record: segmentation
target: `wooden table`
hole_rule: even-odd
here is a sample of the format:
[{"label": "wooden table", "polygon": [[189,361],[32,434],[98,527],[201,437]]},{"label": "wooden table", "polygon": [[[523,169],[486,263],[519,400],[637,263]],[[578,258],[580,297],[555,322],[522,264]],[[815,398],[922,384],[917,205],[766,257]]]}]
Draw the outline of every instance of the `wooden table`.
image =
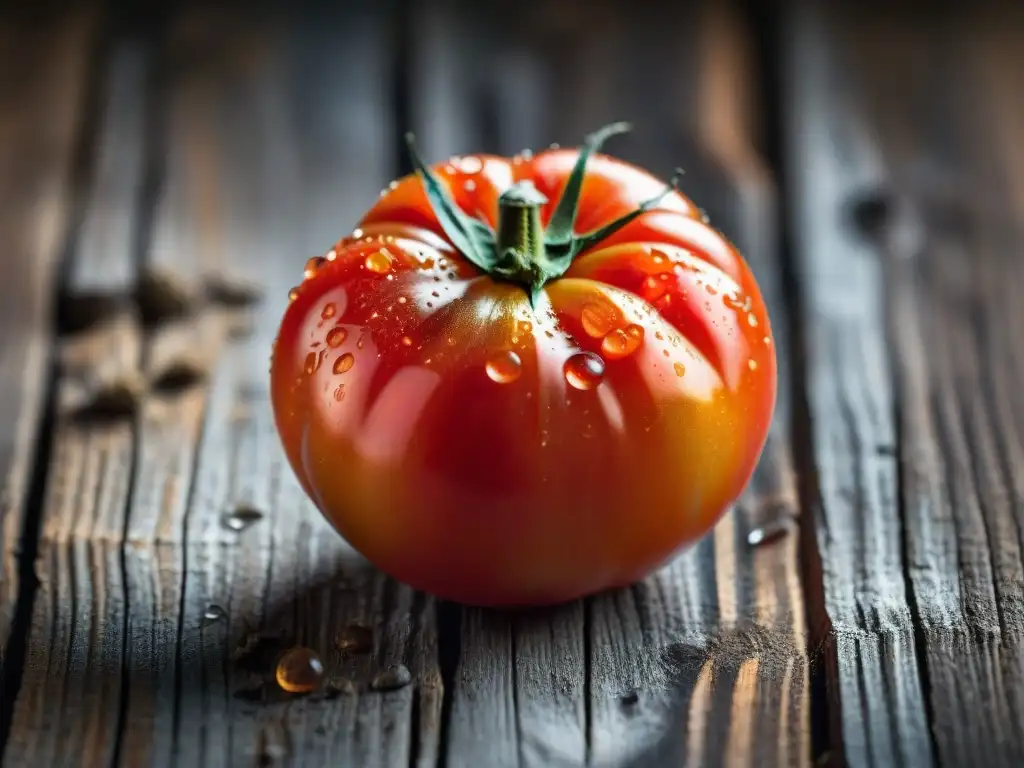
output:
[{"label": "wooden table", "polygon": [[[871,13],[806,2],[767,12],[710,1],[699,12],[654,2],[479,3],[391,1],[317,10],[312,5],[238,10],[182,2],[144,18],[131,5],[0,15],[0,575],[0,742],[5,766],[109,765],[502,766],[750,765],[1024,765],[1024,258],[1024,15],[1007,9]],[[399,136],[411,126],[431,161],[464,151],[510,152],[578,140],[605,120],[626,118],[638,129],[608,149],[666,176],[678,164],[689,170],[683,187],[750,259],[769,300],[778,336],[782,384],[775,428],[751,487],[710,537],[643,584],[551,611],[510,615],[445,605],[376,574],[335,536],[300,491],[283,461],[267,404],[267,359],[277,320],[305,261],[346,232],[384,184],[407,169]],[[288,696],[266,682],[276,652],[298,642],[322,654],[329,679],[315,696]],[[336,633],[360,623],[374,628],[369,653],[341,653]],[[788,515],[800,519],[794,532],[751,547],[750,534]],[[376,691],[372,680],[399,663],[411,670],[411,683]]]}]

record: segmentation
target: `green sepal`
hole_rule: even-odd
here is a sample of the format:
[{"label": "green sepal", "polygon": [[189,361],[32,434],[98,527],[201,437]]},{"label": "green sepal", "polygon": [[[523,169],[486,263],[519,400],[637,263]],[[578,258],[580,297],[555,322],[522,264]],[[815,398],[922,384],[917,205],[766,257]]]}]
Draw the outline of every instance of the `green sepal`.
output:
[{"label": "green sepal", "polygon": [[438,177],[419,155],[416,149],[413,133],[407,133],[405,137],[410,159],[416,172],[421,179],[429,203],[445,234],[456,248],[470,261],[482,270],[490,272],[498,261],[494,240],[494,233],[484,221],[466,215],[455,203]]},{"label": "green sepal", "polygon": [[679,180],[684,173],[682,169],[677,168],[664,190],[655,196],[641,203],[637,208],[630,212],[596,230],[573,239],[570,261],[577,255],[597,243],[609,237],[630,223],[642,214],[658,205],[662,199],[672,192],[677,190]]},{"label": "green sepal", "polygon": [[631,124],[624,122],[616,122],[603,127],[589,135],[586,139],[556,207],[550,219],[545,232],[545,244],[549,251],[559,252],[568,248],[574,237],[574,226],[587,163],[591,155],[599,150],[605,141],[613,136],[625,133],[631,130]]}]

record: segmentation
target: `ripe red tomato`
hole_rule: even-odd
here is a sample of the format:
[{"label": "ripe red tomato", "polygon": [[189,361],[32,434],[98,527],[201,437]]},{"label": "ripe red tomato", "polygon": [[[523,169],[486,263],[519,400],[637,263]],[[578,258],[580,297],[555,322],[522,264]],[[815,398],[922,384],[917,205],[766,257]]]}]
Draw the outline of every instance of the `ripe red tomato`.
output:
[{"label": "ripe red tomato", "polygon": [[776,363],[768,315],[749,267],[724,237],[705,223],[693,202],[640,169],[595,152],[604,139],[625,128],[617,124],[592,135],[581,150],[556,149],[519,157],[465,156],[428,168],[414,155],[418,172],[393,183],[352,232],[322,258],[311,259],[284,316],[272,360],[272,397],[277,426],[291,464],[306,492],[346,539],[372,563],[398,580],[441,597],[476,605],[519,606],[561,602],[639,580],[710,529],[748,483],[766,438],[775,401]]}]

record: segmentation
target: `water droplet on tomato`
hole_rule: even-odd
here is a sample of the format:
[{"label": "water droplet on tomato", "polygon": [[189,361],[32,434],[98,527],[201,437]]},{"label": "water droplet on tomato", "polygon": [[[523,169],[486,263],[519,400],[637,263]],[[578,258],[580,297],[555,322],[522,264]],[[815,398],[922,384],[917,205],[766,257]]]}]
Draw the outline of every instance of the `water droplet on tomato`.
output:
[{"label": "water droplet on tomato", "polygon": [[769,336],[764,336],[763,341],[765,345],[769,345],[771,344],[771,340]]},{"label": "water droplet on tomato", "polygon": [[667,259],[666,255],[662,252],[656,249],[652,249],[651,251],[653,263],[661,265]]},{"label": "water droplet on tomato", "polygon": [[275,677],[278,684],[283,690],[292,693],[307,693],[315,689],[323,677],[324,671],[323,665],[319,657],[313,650],[303,647],[294,647],[285,652],[282,656],[276,668]]},{"label": "water droplet on tomato", "polygon": [[391,268],[392,258],[387,252],[382,250],[371,254],[366,257],[364,264],[366,269],[377,274],[386,274]]},{"label": "water droplet on tomato", "polygon": [[464,182],[464,190],[468,192],[472,192],[476,190],[476,184],[474,180],[470,179]]},{"label": "water droplet on tomato", "polygon": [[453,337],[447,337],[446,342],[449,346],[455,346],[457,340]]},{"label": "water droplet on tomato", "polygon": [[520,342],[520,338],[517,336],[513,335],[511,338],[511,343],[513,344],[517,344]]},{"label": "water droplet on tomato", "polygon": [[401,342],[403,346],[410,347],[413,343],[412,339],[408,336],[403,336]]},{"label": "water droplet on tomato", "polygon": [[641,326],[634,324],[629,324],[625,330],[627,335],[636,340],[642,342],[644,335],[644,330]]},{"label": "water droplet on tomato", "polygon": [[357,240],[363,237],[364,233],[362,229],[356,227],[352,232],[350,236],[352,239]]},{"label": "water droplet on tomato", "polygon": [[479,173],[483,170],[484,164],[480,158],[475,156],[464,156],[456,160],[457,167],[464,173],[471,175]]},{"label": "water droplet on tomato", "polygon": [[685,373],[685,368],[682,363],[676,362],[673,367],[675,372],[678,377],[682,377]]},{"label": "water droplet on tomato", "polygon": [[335,249],[330,249],[325,255],[325,259],[328,261],[333,261],[337,258],[337,253]]},{"label": "water droplet on tomato", "polygon": [[346,340],[349,332],[344,328],[340,327],[335,327],[329,331],[326,337],[326,342],[329,347],[334,348],[340,347]]},{"label": "water droplet on tomato", "polygon": [[322,319],[326,320],[332,318],[336,313],[336,305],[332,303],[327,303],[324,307],[321,314]]},{"label": "water droplet on tomato", "polygon": [[343,374],[353,367],[355,360],[354,356],[350,353],[346,353],[337,358],[333,366],[333,373],[338,374]]},{"label": "water droplet on tomato", "polygon": [[325,262],[325,259],[321,257],[311,257],[306,263],[304,270],[304,277],[307,279],[313,278]]},{"label": "water droplet on tomato", "polygon": [[611,304],[602,302],[587,304],[581,312],[581,322],[585,331],[594,338],[601,338],[608,334],[615,326],[618,319],[615,309]]},{"label": "water droplet on tomato", "polygon": [[398,298],[398,303],[401,304],[406,304],[407,302],[407,298],[403,296]]},{"label": "water droplet on tomato", "polygon": [[642,291],[645,299],[650,300],[657,297],[663,290],[663,289],[658,280],[653,276],[649,276],[642,282]]},{"label": "water droplet on tomato", "polygon": [[759,324],[757,318],[753,313],[749,313],[747,317],[748,323],[751,327],[755,327]]},{"label": "water droplet on tomato", "polygon": [[298,287],[294,287],[289,290],[288,294],[288,298],[290,302],[295,301],[299,295],[299,291]]},{"label": "water droplet on tomato", "polygon": [[602,339],[601,350],[605,357],[612,360],[624,358],[635,352],[640,345],[640,340],[630,335],[624,329],[615,329]]},{"label": "water droplet on tomato", "polygon": [[504,350],[494,355],[486,362],[485,369],[488,376],[494,382],[502,384],[514,382],[521,375],[522,369],[521,360],[515,352],[510,350]]},{"label": "water droplet on tomato", "polygon": [[752,358],[748,360],[748,366],[751,371],[753,371],[757,369],[758,365],[756,361]]},{"label": "water droplet on tomato", "polygon": [[305,356],[304,371],[307,375],[311,375],[315,373],[319,367],[319,355],[315,352],[310,352]]},{"label": "water droplet on tomato", "polygon": [[563,369],[566,380],[573,387],[580,390],[591,390],[599,384],[604,374],[605,368],[604,361],[597,355],[591,352],[582,352],[573,355],[566,362]]}]

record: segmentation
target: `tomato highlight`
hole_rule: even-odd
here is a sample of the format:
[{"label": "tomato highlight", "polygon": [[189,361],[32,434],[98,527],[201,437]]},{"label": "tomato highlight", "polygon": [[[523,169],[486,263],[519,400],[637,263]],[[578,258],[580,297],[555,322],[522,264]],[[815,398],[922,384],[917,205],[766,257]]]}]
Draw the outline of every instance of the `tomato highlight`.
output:
[{"label": "tomato highlight", "polygon": [[527,157],[466,156],[428,167],[408,139],[416,172],[392,184],[350,235],[305,264],[303,281],[291,294],[271,360],[271,392],[275,421],[288,459],[303,488],[346,540],[377,567],[401,581],[442,598],[475,605],[509,607],[558,603],[639,581],[710,530],[748,483],[767,437],[776,395],[776,360],[769,319],[755,279],[741,256],[684,195],[640,169],[598,152],[604,141],[628,128],[618,123],[590,135],[579,150],[553,149]]}]

